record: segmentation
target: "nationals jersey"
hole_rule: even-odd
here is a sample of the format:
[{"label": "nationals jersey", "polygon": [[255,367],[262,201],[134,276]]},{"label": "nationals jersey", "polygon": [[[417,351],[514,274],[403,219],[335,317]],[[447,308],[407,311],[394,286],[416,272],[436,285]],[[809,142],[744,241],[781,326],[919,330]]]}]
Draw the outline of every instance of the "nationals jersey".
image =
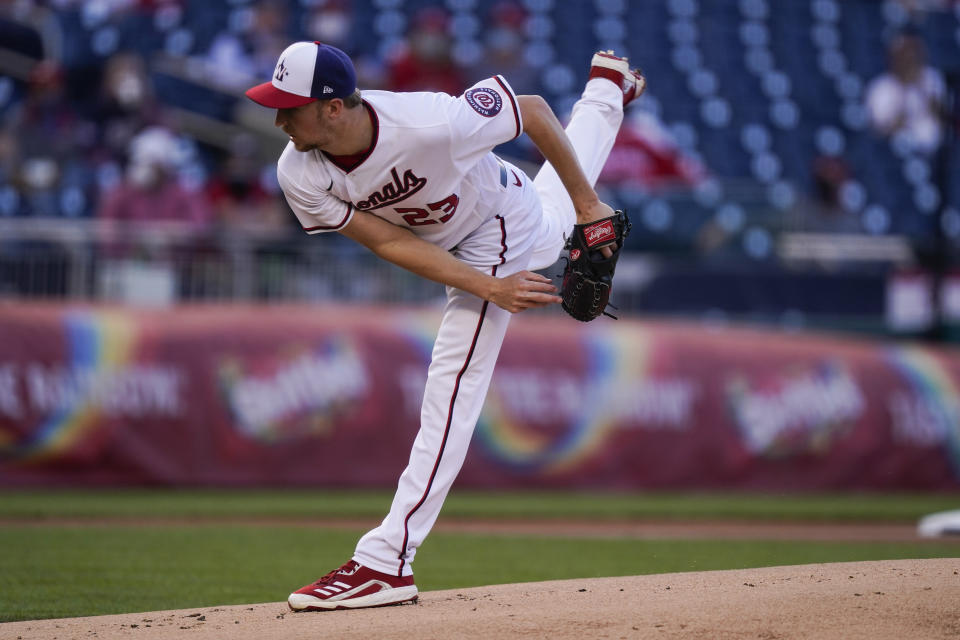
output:
[{"label": "nationals jersey", "polygon": [[491,152],[495,146],[518,137],[523,129],[515,92],[500,75],[477,83],[458,98],[443,93],[366,91],[363,96],[373,127],[373,140],[369,149],[350,167],[341,166],[321,150],[300,152],[289,142],[278,163],[278,177],[287,201],[308,234],[340,230],[348,223],[356,209],[367,211],[397,225],[406,227],[424,239],[449,251],[482,225],[515,204],[517,190],[525,190],[527,179],[520,170],[502,161]]}]

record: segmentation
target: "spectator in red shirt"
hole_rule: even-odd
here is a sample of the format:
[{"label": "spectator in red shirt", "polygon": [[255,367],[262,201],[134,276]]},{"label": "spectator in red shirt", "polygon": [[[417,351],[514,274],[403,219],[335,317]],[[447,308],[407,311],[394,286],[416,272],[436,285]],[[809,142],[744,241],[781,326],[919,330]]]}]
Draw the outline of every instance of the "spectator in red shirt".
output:
[{"label": "spectator in red shirt", "polygon": [[652,189],[695,185],[707,176],[707,170],[700,162],[686,154],[676,143],[670,133],[653,114],[643,111],[639,111],[625,120],[618,134],[607,162],[599,178],[599,183],[611,185],[632,185]]},{"label": "spectator in red shirt", "polygon": [[130,143],[130,156],[124,180],[104,195],[98,214],[101,219],[132,222],[148,225],[164,225],[190,232],[198,232],[206,228],[212,220],[212,210],[203,192],[199,190],[188,190],[177,180],[177,170],[181,161],[181,154],[176,137],[169,130],[159,127],[150,127],[137,135]]},{"label": "spectator in red shirt", "polygon": [[406,45],[387,61],[389,89],[395,91],[440,91],[453,95],[459,95],[466,87],[462,71],[456,64],[451,55],[452,40],[448,32],[448,15],[443,9],[432,7],[420,11],[414,18]]}]

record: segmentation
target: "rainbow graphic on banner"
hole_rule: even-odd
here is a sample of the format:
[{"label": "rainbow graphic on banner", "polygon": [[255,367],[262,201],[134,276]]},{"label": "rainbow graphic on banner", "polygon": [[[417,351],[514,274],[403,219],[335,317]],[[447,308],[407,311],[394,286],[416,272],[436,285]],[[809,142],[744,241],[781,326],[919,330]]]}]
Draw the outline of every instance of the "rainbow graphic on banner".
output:
[{"label": "rainbow graphic on banner", "polygon": [[418,311],[403,312],[397,313],[400,320],[398,324],[398,330],[402,331],[410,344],[414,346],[421,355],[425,363],[430,363],[433,347],[438,333],[440,316],[432,312]]},{"label": "rainbow graphic on banner", "polygon": [[947,369],[941,360],[928,350],[917,347],[891,348],[886,355],[889,363],[909,382],[911,387],[931,407],[935,408],[938,415],[943,416],[944,442],[955,474],[960,478],[960,385]]},{"label": "rainbow graphic on banner", "polygon": [[510,416],[508,409],[494,390],[490,392],[475,433],[475,439],[484,453],[499,463],[522,473],[545,475],[559,474],[581,465],[604,447],[618,420],[611,408],[615,406],[613,398],[624,382],[642,379],[649,362],[646,334],[634,327],[629,332],[615,331],[584,335],[580,344],[587,354],[587,363],[581,377],[583,401],[579,403],[578,415],[570,416],[561,433],[550,436],[532,432]]},{"label": "rainbow graphic on banner", "polygon": [[[131,358],[136,342],[136,331],[129,318],[117,312],[70,311],[63,315],[63,324],[68,352],[62,365],[67,371],[81,371],[94,373],[113,371],[125,365]],[[89,399],[80,398],[79,402],[72,405],[61,406],[44,417],[41,423],[23,439],[0,448],[0,453],[25,462],[45,461],[62,456],[97,430],[101,411],[89,404]]]}]

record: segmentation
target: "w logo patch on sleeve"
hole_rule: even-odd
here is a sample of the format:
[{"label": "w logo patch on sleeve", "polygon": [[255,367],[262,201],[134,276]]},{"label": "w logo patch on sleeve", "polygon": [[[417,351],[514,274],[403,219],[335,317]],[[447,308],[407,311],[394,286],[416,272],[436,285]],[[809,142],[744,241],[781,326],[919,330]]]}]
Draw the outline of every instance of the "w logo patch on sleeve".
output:
[{"label": "w logo patch on sleeve", "polygon": [[500,112],[503,104],[502,98],[498,92],[493,89],[485,87],[479,87],[467,91],[464,95],[465,101],[476,111],[483,116],[488,117],[492,117]]}]

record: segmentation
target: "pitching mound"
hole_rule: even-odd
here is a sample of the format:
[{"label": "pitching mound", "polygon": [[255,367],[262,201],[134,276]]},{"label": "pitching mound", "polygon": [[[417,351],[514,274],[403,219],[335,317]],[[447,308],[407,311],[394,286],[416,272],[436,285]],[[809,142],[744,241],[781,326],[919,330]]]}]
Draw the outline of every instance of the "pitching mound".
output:
[{"label": "pitching mound", "polygon": [[420,604],[367,610],[293,614],[281,603],[0,624],[0,638],[25,640],[134,638],[143,640],[171,638],[253,640],[284,638],[407,638],[448,640],[458,638],[701,638],[706,640],[755,638],[900,640],[908,638],[956,640],[960,635],[960,559],[937,559],[807,565],[741,570],[515,584],[422,593]]}]

